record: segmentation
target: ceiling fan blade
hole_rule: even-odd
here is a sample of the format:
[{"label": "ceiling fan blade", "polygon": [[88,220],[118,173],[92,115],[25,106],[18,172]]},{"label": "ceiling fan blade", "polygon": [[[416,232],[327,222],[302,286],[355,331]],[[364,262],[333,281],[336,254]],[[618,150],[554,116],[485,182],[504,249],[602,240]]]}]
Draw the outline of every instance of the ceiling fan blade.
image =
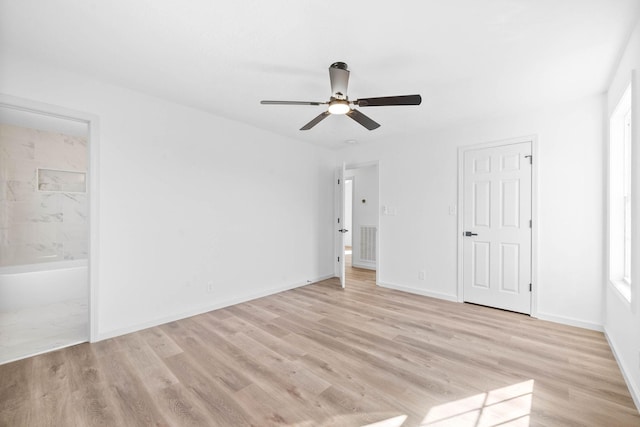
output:
[{"label": "ceiling fan blade", "polygon": [[403,96],[395,96],[383,97],[365,98],[359,99],[353,102],[360,107],[381,106],[408,105],[421,105],[421,95],[405,95]]},{"label": "ceiling fan blade", "polygon": [[312,128],[331,114],[327,110],[316,117],[308,123],[301,128],[300,130],[308,130]]},{"label": "ceiling fan blade", "polygon": [[347,68],[347,64],[341,62],[337,62],[332,64],[329,68],[332,96],[336,97],[336,94],[338,99],[342,99],[346,98],[347,94],[349,75],[350,73]]},{"label": "ceiling fan blade", "polygon": [[381,126],[380,125],[364,114],[353,108],[352,110],[345,114],[369,130],[373,130]]},{"label": "ceiling fan blade", "polygon": [[325,105],[328,103],[326,102],[318,102],[296,101],[283,101],[267,100],[263,100],[259,102],[264,105],[315,105],[313,106],[320,105]]}]

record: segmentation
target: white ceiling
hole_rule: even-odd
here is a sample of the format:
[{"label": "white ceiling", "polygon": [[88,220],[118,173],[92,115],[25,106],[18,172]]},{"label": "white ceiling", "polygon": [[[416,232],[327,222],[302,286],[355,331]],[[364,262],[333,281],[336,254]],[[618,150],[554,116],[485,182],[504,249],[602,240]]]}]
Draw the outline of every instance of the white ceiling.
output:
[{"label": "white ceiling", "polygon": [[[346,140],[396,139],[407,133],[455,125],[464,121],[533,108],[605,91],[614,66],[640,12],[640,0],[414,0],[393,2],[380,0],[318,1],[294,0],[0,0],[0,53],[37,60],[246,123],[284,135],[328,147],[341,147]],[[364,107],[362,111],[383,126],[370,132],[345,116],[331,116],[310,131],[297,130],[323,110],[320,106],[260,106],[260,99],[327,101],[330,95],[328,66],[335,61],[347,62],[351,71],[349,98],[421,93],[423,100],[421,107]]]}]

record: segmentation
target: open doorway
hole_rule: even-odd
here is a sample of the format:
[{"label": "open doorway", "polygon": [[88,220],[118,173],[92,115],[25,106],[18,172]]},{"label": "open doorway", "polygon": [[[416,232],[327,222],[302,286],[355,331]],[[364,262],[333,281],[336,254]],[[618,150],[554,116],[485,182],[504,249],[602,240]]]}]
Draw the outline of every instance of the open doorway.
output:
[{"label": "open doorway", "polygon": [[352,267],[353,225],[353,220],[352,216],[353,212],[353,191],[354,177],[345,177],[345,186],[344,203],[345,209],[344,228],[348,230],[344,235],[345,253],[345,267],[348,269]]},{"label": "open doorway", "polygon": [[375,285],[378,266],[379,185],[378,178],[378,162],[372,164],[351,166],[347,166],[345,170],[345,195],[344,199],[345,213],[345,227],[350,231],[345,236],[345,271],[347,281],[352,280],[364,281]]},{"label": "open doorway", "polygon": [[9,105],[0,105],[0,258],[0,345],[0,364],[90,340],[89,339],[89,177],[89,123]]}]

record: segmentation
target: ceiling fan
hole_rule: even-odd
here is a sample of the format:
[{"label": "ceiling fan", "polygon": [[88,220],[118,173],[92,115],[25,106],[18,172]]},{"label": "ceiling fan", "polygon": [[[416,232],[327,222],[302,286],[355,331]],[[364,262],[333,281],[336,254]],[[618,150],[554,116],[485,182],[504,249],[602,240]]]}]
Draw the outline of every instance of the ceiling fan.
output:
[{"label": "ceiling fan", "polygon": [[350,73],[346,63],[342,62],[335,62],[329,66],[330,81],[332,94],[328,102],[284,101],[262,100],[260,104],[269,105],[328,105],[328,109],[303,126],[300,130],[309,130],[330,115],[335,114],[344,114],[357,122],[369,130],[373,130],[381,126],[378,123],[356,109],[351,107],[353,105],[360,107],[387,106],[410,105],[420,105],[421,101],[421,95],[411,95],[365,98],[350,101],[347,95],[348,82]]}]

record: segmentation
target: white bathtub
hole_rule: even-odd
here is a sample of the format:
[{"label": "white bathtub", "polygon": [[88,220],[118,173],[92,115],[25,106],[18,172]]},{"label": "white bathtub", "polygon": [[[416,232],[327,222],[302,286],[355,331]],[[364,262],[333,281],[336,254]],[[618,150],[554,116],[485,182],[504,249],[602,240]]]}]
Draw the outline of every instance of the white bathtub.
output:
[{"label": "white bathtub", "polygon": [[27,265],[0,267],[0,312],[5,312],[56,303],[64,301],[83,298],[88,299],[89,278],[88,273],[88,260],[80,259]]}]

